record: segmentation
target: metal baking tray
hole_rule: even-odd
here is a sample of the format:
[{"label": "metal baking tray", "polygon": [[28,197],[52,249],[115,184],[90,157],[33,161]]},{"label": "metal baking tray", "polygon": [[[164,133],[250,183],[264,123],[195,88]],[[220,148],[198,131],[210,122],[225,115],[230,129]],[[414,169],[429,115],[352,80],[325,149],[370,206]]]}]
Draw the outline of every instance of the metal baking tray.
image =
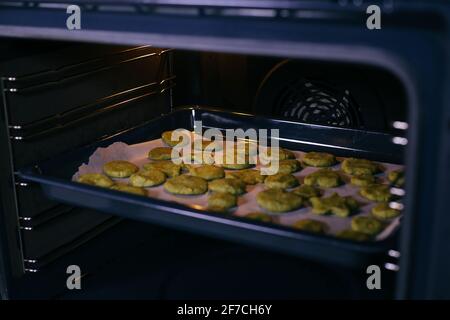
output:
[{"label": "metal baking tray", "polygon": [[211,236],[331,263],[354,267],[358,267],[372,263],[382,262],[388,251],[396,248],[397,231],[382,241],[366,242],[355,242],[324,235],[314,234],[275,224],[264,223],[235,216],[207,212],[190,206],[148,197],[143,197],[73,182],[71,178],[82,163],[87,163],[91,154],[99,147],[106,147],[115,142],[134,144],[158,138],[163,131],[179,128],[194,129],[194,121],[202,121],[204,129],[210,128],[229,129],[241,128],[245,130],[251,128],[279,129],[280,146],[288,149],[306,151],[327,151],[339,156],[364,158],[376,161],[401,164],[404,150],[402,146],[392,143],[392,135],[374,132],[314,125],[256,116],[247,114],[226,112],[213,109],[196,107],[184,107],[139,126],[101,140],[87,146],[19,170],[18,176],[25,181],[37,183],[41,186],[46,196],[53,200],[76,206],[90,208],[123,217]]}]

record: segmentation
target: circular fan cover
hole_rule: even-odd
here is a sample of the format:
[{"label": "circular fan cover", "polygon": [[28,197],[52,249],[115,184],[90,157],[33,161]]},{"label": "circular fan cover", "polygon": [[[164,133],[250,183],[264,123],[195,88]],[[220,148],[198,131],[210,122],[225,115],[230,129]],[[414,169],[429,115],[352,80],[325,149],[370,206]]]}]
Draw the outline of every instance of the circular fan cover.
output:
[{"label": "circular fan cover", "polygon": [[360,126],[360,119],[358,109],[348,90],[340,90],[332,86],[322,82],[304,79],[300,79],[288,85],[281,90],[276,105],[272,109],[280,116],[307,123],[353,128]]}]

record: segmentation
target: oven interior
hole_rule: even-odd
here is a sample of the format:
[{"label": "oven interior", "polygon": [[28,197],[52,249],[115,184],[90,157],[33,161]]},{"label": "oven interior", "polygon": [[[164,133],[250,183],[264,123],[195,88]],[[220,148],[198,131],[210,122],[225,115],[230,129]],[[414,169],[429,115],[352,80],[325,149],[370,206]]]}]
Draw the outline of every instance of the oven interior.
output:
[{"label": "oven interior", "polygon": [[[198,105],[234,112],[260,115],[292,121],[386,133],[396,137],[391,143],[402,144],[407,128],[408,110],[405,89],[399,78],[381,67],[338,61],[300,60],[277,57],[163,49],[146,46],[135,47],[26,40],[1,41],[0,59],[3,95],[1,125],[1,183],[3,210],[1,217],[2,229],[2,249],[9,261],[5,262],[9,297],[26,298],[326,298],[392,298],[395,293],[396,268],[387,271],[384,289],[375,293],[366,289],[366,268],[354,269],[331,265],[244,245],[120,218],[89,210],[65,205],[48,200],[38,186],[19,180],[15,174],[22,168],[120,132],[183,106]],[[80,265],[83,272],[83,290],[66,290],[66,267],[71,264]],[[384,263],[396,267],[398,255],[386,255]]]}]

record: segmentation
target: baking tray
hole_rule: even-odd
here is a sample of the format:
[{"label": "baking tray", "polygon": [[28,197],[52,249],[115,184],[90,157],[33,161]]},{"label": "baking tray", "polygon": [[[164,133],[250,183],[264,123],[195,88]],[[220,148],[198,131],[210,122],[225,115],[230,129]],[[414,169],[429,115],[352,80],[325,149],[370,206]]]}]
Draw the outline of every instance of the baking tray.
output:
[{"label": "baking tray", "polygon": [[178,128],[194,129],[194,121],[202,120],[204,129],[210,128],[229,129],[241,128],[245,130],[251,128],[279,129],[280,146],[288,149],[306,151],[328,151],[338,156],[367,158],[376,161],[400,164],[403,158],[403,147],[392,143],[392,136],[387,134],[350,129],[336,128],[261,117],[246,114],[226,112],[212,109],[196,107],[185,107],[150,121],[138,127],[132,128],[110,137],[105,138],[90,145],[61,155],[27,168],[18,171],[18,176],[23,180],[40,184],[46,196],[53,200],[77,206],[90,208],[128,218],[166,226],[270,249],[290,254],[302,256],[317,260],[355,267],[380,262],[388,251],[396,247],[396,232],[382,241],[359,243],[330,236],[314,234],[275,224],[268,224],[235,216],[210,213],[192,206],[95,187],[70,181],[72,177],[82,163],[87,163],[91,154],[99,147],[106,147],[115,142],[134,144],[159,138],[162,131]]}]

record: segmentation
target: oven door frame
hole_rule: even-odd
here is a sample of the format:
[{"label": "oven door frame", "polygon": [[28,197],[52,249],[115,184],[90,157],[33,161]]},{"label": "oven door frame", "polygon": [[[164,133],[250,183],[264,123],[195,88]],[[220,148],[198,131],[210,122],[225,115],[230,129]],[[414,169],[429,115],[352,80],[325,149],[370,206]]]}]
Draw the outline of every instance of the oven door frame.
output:
[{"label": "oven door frame", "polygon": [[[277,56],[286,58],[311,59],[368,64],[386,69],[400,79],[404,85],[408,100],[407,163],[407,197],[405,218],[401,238],[401,255],[396,294],[396,298],[450,298],[450,289],[441,284],[450,282],[450,256],[443,254],[445,247],[450,241],[450,234],[447,230],[450,225],[450,217],[446,212],[449,202],[445,193],[449,186],[449,112],[450,94],[444,89],[450,87],[449,74],[450,57],[448,45],[450,38],[447,26],[450,19],[450,6],[429,3],[419,10],[401,3],[390,18],[400,18],[403,14],[405,19],[392,22],[380,30],[368,30],[365,26],[365,14],[357,13],[358,20],[352,20],[345,24],[336,25],[335,20],[326,18],[319,26],[312,23],[314,19],[303,21],[284,19],[202,17],[182,17],[149,15],[142,19],[134,13],[106,14],[94,10],[83,13],[85,29],[81,32],[72,32],[57,24],[66,13],[49,10],[17,9],[0,10],[0,35],[25,38],[65,40],[125,44],[151,44],[156,46],[180,49]],[[418,18],[426,16],[425,11],[436,18],[429,26]],[[11,14],[31,19],[14,19],[18,21],[25,21],[21,26],[12,22]],[[329,13],[326,8],[318,8],[321,13]],[[412,10],[415,15],[407,15],[406,9]],[[346,17],[337,18],[344,22]]]}]

